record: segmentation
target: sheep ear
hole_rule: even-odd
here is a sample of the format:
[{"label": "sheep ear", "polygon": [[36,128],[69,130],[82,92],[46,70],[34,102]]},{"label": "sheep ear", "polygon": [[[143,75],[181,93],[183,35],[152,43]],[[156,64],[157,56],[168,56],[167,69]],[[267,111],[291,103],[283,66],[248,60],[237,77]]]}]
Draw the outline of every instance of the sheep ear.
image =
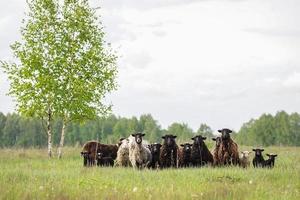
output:
[{"label": "sheep ear", "polygon": [[265,154],[268,156],[270,156],[270,154]]},{"label": "sheep ear", "polygon": [[194,137],[192,138],[190,139],[193,140],[196,138]]},{"label": "sheep ear", "polygon": [[174,140],[177,136],[173,136]]},{"label": "sheep ear", "polygon": [[222,133],[222,130],[218,130],[219,133]]},{"label": "sheep ear", "polygon": [[131,134],[132,137],[135,137],[136,134]]},{"label": "sheep ear", "polygon": [[162,139],[165,139],[165,136],[162,136]]},{"label": "sheep ear", "polygon": [[279,155],[276,154],[272,156],[276,157]]},{"label": "sheep ear", "polygon": [[206,140],[206,137],[202,137],[203,140]]},{"label": "sheep ear", "polygon": [[259,149],[262,151],[264,151],[264,149]]},{"label": "sheep ear", "polygon": [[213,141],[216,141],[216,138],[212,138]]},{"label": "sheep ear", "polygon": [[181,147],[184,147],[184,144],[180,144]]},{"label": "sheep ear", "polygon": [[256,151],[256,149],[252,149],[252,151]]},{"label": "sheep ear", "polygon": [[142,136],[145,136],[145,134],[142,134]]}]

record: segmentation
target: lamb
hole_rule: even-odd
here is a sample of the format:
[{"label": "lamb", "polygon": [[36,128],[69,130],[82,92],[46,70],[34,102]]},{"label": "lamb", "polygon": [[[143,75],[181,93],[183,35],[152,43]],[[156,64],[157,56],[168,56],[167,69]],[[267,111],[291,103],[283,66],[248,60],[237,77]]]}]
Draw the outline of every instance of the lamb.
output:
[{"label": "lamb", "polygon": [[150,144],[149,147],[150,150],[152,155],[152,159],[150,165],[151,168],[154,169],[159,167],[160,165],[159,159],[160,153],[160,149],[162,145],[159,143],[153,143],[155,144]]},{"label": "lamb", "polygon": [[89,141],[84,144],[82,149],[81,154],[84,158],[84,162],[83,165],[86,166],[91,166],[95,165],[96,156],[97,150],[101,144],[97,141],[96,141],[92,140],[94,141]]},{"label": "lamb", "polygon": [[97,156],[97,166],[114,166],[114,159],[111,157],[105,157],[104,158],[103,153],[98,153]]},{"label": "lamb", "polygon": [[115,166],[120,166],[127,167],[131,166],[131,164],[129,160],[129,142],[131,139],[129,138],[127,138],[122,140],[118,150],[117,152],[117,156],[115,164]]},{"label": "lamb", "polygon": [[253,159],[252,164],[253,162],[253,167],[264,167],[265,163],[265,161],[263,157],[262,153],[264,150],[265,149],[255,148],[257,149],[252,149],[255,153],[255,157]]},{"label": "lamb", "polygon": [[240,161],[239,165],[240,163],[240,167],[247,168],[250,166],[249,155],[251,152],[247,151],[241,151]]},{"label": "lamb", "polygon": [[191,151],[191,161],[194,167],[195,166],[202,166],[208,164],[213,164],[213,157],[209,150],[204,142],[205,139],[206,141],[206,137],[202,137],[201,135],[198,135],[190,139],[194,140]]},{"label": "lamb", "polygon": [[221,137],[221,143],[218,152],[218,158],[220,165],[231,165],[231,164],[235,165],[239,164],[239,155],[238,146],[231,138],[229,134],[233,132],[229,129],[225,128],[221,130],[217,130],[222,134]]},{"label": "lamb", "polygon": [[176,143],[175,138],[178,137],[171,134],[167,134],[169,135],[162,136],[163,141],[164,139],[161,149],[160,156],[160,160],[161,168],[176,167],[177,165],[177,155],[178,147]]},{"label": "lamb", "polygon": [[131,135],[131,136],[135,138],[129,142],[129,159],[133,168],[136,168],[141,169],[149,166],[152,159],[152,156],[150,151],[148,147],[142,143],[143,139],[142,139],[145,134],[141,133],[136,133]]},{"label": "lamb", "polygon": [[213,161],[214,159],[213,164],[215,166],[216,166],[220,165],[220,161],[218,157],[218,153],[221,143],[221,137],[215,137],[217,138],[212,138],[213,141],[215,141],[215,147],[213,151]]},{"label": "lamb", "polygon": [[275,163],[275,157],[277,157],[277,154],[265,154],[270,158],[264,161],[264,167],[271,168],[273,168]]},{"label": "lamb", "polygon": [[186,144],[181,144],[179,145],[183,148],[179,148],[178,153],[178,167],[190,167],[192,165],[191,158],[191,154],[192,144],[188,143],[184,143]]}]

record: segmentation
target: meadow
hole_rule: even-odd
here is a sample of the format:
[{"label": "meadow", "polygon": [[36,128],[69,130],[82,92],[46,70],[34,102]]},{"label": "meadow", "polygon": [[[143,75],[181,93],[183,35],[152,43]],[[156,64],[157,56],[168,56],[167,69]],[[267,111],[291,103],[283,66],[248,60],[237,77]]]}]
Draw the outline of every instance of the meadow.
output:
[{"label": "meadow", "polygon": [[[80,148],[65,148],[65,153],[62,161],[55,158],[47,159],[46,149],[0,149],[0,199],[113,199],[221,199],[300,199],[300,148],[292,147],[267,147],[264,153],[269,152],[278,153],[278,159],[276,160],[274,169],[255,169],[251,166],[248,170],[236,167],[210,168],[212,167],[180,169],[156,170],[144,170],[140,171],[129,168],[100,168],[96,167],[86,168],[82,167],[82,159],[79,154]],[[240,150],[250,150],[250,147],[241,147]]]}]

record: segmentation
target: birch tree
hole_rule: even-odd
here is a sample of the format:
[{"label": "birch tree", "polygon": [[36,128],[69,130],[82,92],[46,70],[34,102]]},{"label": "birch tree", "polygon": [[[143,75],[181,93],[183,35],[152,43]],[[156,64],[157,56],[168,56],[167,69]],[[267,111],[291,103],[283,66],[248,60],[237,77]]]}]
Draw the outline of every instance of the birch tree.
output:
[{"label": "birch tree", "polygon": [[52,134],[51,125],[53,117],[60,117],[63,121],[60,143],[58,150],[58,157],[61,158],[65,135],[65,130],[68,123],[72,121],[82,121],[95,118],[96,116],[103,115],[110,111],[111,105],[105,105],[104,100],[106,94],[116,89],[116,77],[117,73],[116,62],[117,57],[108,44],[104,39],[104,32],[99,18],[96,14],[95,10],[90,7],[87,0],[28,0],[29,11],[21,29],[22,40],[14,43],[11,47],[18,62],[11,62],[1,61],[1,64],[7,74],[10,81],[10,94],[15,97],[17,104],[17,110],[22,114],[29,116],[37,116],[46,120],[47,133],[48,139],[48,156],[52,157]]}]

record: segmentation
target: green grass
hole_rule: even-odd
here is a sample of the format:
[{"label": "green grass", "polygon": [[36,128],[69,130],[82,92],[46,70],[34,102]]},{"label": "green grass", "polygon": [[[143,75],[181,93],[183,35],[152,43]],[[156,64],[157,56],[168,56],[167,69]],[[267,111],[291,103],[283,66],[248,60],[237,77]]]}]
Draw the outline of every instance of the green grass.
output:
[{"label": "green grass", "polygon": [[[46,150],[30,149],[25,150],[5,149],[0,150],[0,199],[114,199],[221,199],[300,199],[300,148],[288,147],[273,147],[265,149],[265,152],[271,152],[279,154],[274,170],[249,168],[245,170],[237,167],[219,168],[206,168],[155,170],[147,170],[139,171],[128,168],[86,168],[82,167],[82,160],[79,155],[80,149],[66,147],[64,157],[61,161],[55,158],[49,160],[46,155]],[[251,149],[246,147],[241,149]]]}]

